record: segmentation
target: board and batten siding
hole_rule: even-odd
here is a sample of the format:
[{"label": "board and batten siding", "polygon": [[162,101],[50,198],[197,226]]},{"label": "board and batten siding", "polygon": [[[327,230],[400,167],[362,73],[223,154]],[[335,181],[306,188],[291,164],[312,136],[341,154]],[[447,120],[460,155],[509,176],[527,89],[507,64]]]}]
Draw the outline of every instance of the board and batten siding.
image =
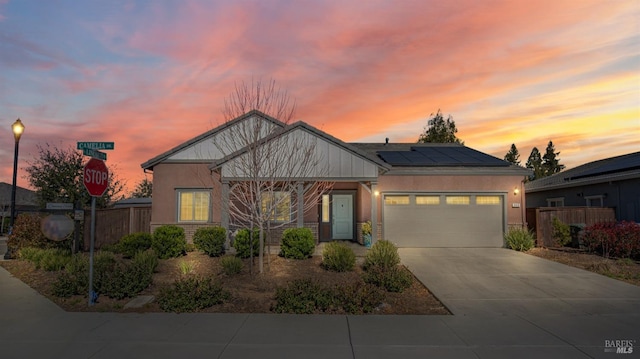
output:
[{"label": "board and batten siding", "polygon": [[[295,178],[324,179],[376,179],[378,174],[378,165],[343,147],[327,139],[320,137],[301,128],[297,128],[271,141],[272,149],[263,153],[278,166],[274,166],[281,171],[275,177],[289,177],[293,173]],[[248,154],[245,153],[224,163],[222,167],[222,178],[241,178],[248,177],[245,168],[242,164]],[[303,164],[307,161],[317,162],[316,165],[307,167]],[[306,149],[313,148],[311,159],[306,155]],[[300,147],[304,150],[294,150]],[[264,167],[269,167],[266,163]]]}]

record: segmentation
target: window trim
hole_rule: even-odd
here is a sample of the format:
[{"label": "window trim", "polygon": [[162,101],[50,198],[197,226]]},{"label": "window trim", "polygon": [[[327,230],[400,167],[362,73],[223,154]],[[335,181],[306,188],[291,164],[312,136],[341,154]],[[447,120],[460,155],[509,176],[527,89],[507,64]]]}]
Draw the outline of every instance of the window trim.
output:
[{"label": "window trim", "polygon": [[[595,208],[602,208],[604,207],[604,203],[605,195],[594,195],[590,196],[584,196],[585,201],[585,205],[588,207]],[[589,203],[592,201],[595,200],[599,200],[599,205],[595,205],[595,206]]]},{"label": "window trim", "polygon": [[[179,188],[175,191],[177,192],[177,209],[176,218],[178,223],[207,223],[211,221],[212,215],[212,196],[211,189],[203,188]],[[191,207],[191,219],[187,220],[180,219],[182,218],[182,194],[191,193],[195,199],[195,193],[206,193],[207,201],[206,212],[206,219],[202,220],[196,219],[196,209],[195,202]]]},{"label": "window trim", "polygon": [[[547,207],[564,207],[564,197],[555,197],[553,198],[548,198],[546,199],[547,205]],[[558,205],[552,206],[551,203],[556,203],[560,205]]]}]

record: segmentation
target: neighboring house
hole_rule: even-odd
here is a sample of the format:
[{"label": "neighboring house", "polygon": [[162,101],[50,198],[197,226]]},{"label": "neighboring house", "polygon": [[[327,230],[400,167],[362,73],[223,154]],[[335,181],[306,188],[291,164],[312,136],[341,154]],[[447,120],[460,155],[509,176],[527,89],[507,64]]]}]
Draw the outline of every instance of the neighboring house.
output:
[{"label": "neighboring house", "polygon": [[[228,198],[229,187],[242,179],[229,176],[246,155],[242,149],[224,157],[215,143],[231,133],[231,126],[241,126],[261,120],[272,131],[259,141],[266,144],[282,136],[314,138],[316,150],[323,162],[318,167],[318,173],[299,178],[299,182],[328,181],[334,182],[331,191],[322,196],[311,210],[297,213],[290,226],[310,227],[319,241],[342,240],[361,241],[361,226],[370,220],[374,229],[373,240],[384,238],[402,247],[503,247],[503,232],[509,227],[525,225],[524,178],[530,174],[528,170],[464,146],[455,144],[380,143],[346,143],[303,122],[287,125],[257,111],[252,111],[221,126],[209,131],[147,161],[140,166],[147,172],[153,172],[153,195],[151,229],[166,224],[176,224],[184,227],[189,240],[197,228],[209,225],[221,225],[232,230],[236,227],[227,212],[223,198]],[[298,206],[296,193],[288,193],[290,210]]]},{"label": "neighboring house", "polygon": [[[17,186],[16,189],[16,215],[20,213],[38,211],[37,197],[36,192]],[[12,185],[4,182],[0,182],[0,233],[5,233],[8,229],[5,225],[5,217],[8,221],[11,215],[11,201]]]},{"label": "neighboring house", "polygon": [[576,206],[589,207],[611,207],[615,209],[616,220],[623,220],[640,222],[640,152],[594,161],[550,176],[526,183],[527,208],[550,207],[572,207]]}]

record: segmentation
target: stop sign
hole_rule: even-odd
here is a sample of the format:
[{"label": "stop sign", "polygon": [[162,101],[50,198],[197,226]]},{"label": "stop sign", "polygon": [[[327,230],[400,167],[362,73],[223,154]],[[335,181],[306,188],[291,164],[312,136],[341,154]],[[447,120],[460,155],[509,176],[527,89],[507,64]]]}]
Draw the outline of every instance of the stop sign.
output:
[{"label": "stop sign", "polygon": [[104,194],[108,186],[108,179],[109,175],[107,167],[103,161],[95,158],[91,158],[84,167],[83,174],[83,182],[85,187],[91,196],[100,197]]}]

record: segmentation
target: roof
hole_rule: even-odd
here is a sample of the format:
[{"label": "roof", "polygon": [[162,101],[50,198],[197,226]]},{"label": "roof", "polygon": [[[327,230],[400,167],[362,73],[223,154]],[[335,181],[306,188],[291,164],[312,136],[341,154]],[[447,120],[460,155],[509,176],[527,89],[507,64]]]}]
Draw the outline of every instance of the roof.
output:
[{"label": "roof", "polygon": [[152,170],[155,165],[160,163],[175,154],[201,141],[211,137],[229,127],[239,122],[256,115],[281,127],[285,127],[284,123],[257,110],[252,110],[243,115],[242,115],[215,128],[191,139],[141,164],[141,167],[145,170]]},{"label": "roof", "polygon": [[551,189],[606,182],[618,180],[640,178],[640,152],[636,152],[629,154],[608,158],[587,163],[574,168],[563,171],[556,174],[529,182],[525,185],[528,192],[541,191]]},{"label": "roof", "polygon": [[[38,205],[36,192],[22,187],[16,186],[16,207],[21,206],[36,206]],[[0,182],[0,205],[5,206],[9,206],[11,202],[12,185],[4,182]]]},{"label": "roof", "polygon": [[493,174],[528,175],[530,171],[524,168],[460,144],[450,143],[354,143],[353,145],[372,155],[376,155],[391,166],[394,174],[418,174],[418,172],[427,172],[431,174]]},{"label": "roof", "polygon": [[120,200],[114,203],[114,208],[118,208],[139,207],[146,207],[151,206],[152,202],[152,198],[148,197],[144,197],[146,198],[131,198]]}]

